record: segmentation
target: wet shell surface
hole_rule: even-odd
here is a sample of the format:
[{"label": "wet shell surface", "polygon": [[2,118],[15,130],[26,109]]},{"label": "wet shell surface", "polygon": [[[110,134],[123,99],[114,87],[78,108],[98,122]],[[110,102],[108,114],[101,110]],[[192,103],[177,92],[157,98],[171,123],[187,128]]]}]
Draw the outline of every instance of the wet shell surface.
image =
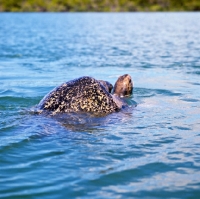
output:
[{"label": "wet shell surface", "polygon": [[59,113],[80,112],[84,112],[91,113],[97,115],[103,115],[118,111],[120,109],[114,100],[113,97],[101,83],[97,80],[91,77],[84,76],[80,78],[64,83],[53,90],[43,98],[37,107],[40,112],[47,111],[45,112],[50,112],[53,114]]}]

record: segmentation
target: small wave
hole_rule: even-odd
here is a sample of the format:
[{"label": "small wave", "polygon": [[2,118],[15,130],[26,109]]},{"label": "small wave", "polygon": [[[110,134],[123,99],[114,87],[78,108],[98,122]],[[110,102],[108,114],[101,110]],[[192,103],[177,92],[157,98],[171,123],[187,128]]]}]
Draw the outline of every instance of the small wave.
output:
[{"label": "small wave", "polygon": [[180,100],[187,102],[199,102],[200,100],[196,99],[188,98],[183,98]]},{"label": "small wave", "polygon": [[7,90],[0,91],[0,96],[15,96],[17,93],[14,91],[9,89],[5,89]]},{"label": "small wave", "polygon": [[0,96],[0,110],[5,111],[12,110],[10,109],[15,109],[19,111],[20,109],[27,108],[36,104],[37,102],[38,104],[39,98],[35,97],[36,98],[32,97],[20,97],[4,95],[5,96]]},{"label": "small wave", "polygon": [[136,88],[134,91],[135,94],[140,96],[143,97],[150,97],[160,94],[158,95],[173,96],[181,96],[182,94],[183,93],[175,92],[165,89],[151,89],[147,88],[149,89],[145,88]]}]

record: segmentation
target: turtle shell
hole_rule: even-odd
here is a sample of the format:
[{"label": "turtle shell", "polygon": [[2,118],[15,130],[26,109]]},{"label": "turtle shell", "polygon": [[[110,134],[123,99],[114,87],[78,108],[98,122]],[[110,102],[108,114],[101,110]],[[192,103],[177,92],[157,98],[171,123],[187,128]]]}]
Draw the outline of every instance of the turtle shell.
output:
[{"label": "turtle shell", "polygon": [[112,96],[100,82],[92,77],[85,76],[80,78],[64,83],[54,89],[42,99],[38,106],[40,111],[49,111],[54,114],[59,113],[80,112],[84,112],[91,113],[97,115],[107,114],[118,111],[119,109]]}]

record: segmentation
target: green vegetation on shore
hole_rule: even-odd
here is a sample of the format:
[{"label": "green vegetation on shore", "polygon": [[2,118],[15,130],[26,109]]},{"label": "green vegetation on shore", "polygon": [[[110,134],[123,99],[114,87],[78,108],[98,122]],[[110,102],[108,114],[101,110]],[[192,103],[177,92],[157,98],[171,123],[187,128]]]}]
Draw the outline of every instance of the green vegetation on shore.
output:
[{"label": "green vegetation on shore", "polygon": [[0,11],[9,12],[48,12],[46,11],[55,12],[66,12],[70,11],[74,12],[79,11],[88,11],[107,12],[114,11],[112,12],[125,11],[200,11],[200,0],[0,0]]}]

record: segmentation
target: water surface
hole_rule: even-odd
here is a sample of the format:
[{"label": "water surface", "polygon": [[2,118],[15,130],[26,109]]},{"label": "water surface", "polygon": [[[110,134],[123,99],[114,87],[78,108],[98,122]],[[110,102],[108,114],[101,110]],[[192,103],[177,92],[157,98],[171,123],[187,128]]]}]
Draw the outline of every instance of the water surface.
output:
[{"label": "water surface", "polygon": [[[200,30],[200,13],[69,13],[0,13],[0,20],[0,188],[0,198],[116,198],[200,198],[200,53],[200,44],[199,40]],[[31,109],[53,88],[66,81],[85,75],[109,81],[114,84],[118,76],[126,73],[130,74],[134,81],[134,93],[131,99],[137,103],[137,107],[129,110],[98,118],[73,114],[68,117],[55,118],[32,114]]]}]

